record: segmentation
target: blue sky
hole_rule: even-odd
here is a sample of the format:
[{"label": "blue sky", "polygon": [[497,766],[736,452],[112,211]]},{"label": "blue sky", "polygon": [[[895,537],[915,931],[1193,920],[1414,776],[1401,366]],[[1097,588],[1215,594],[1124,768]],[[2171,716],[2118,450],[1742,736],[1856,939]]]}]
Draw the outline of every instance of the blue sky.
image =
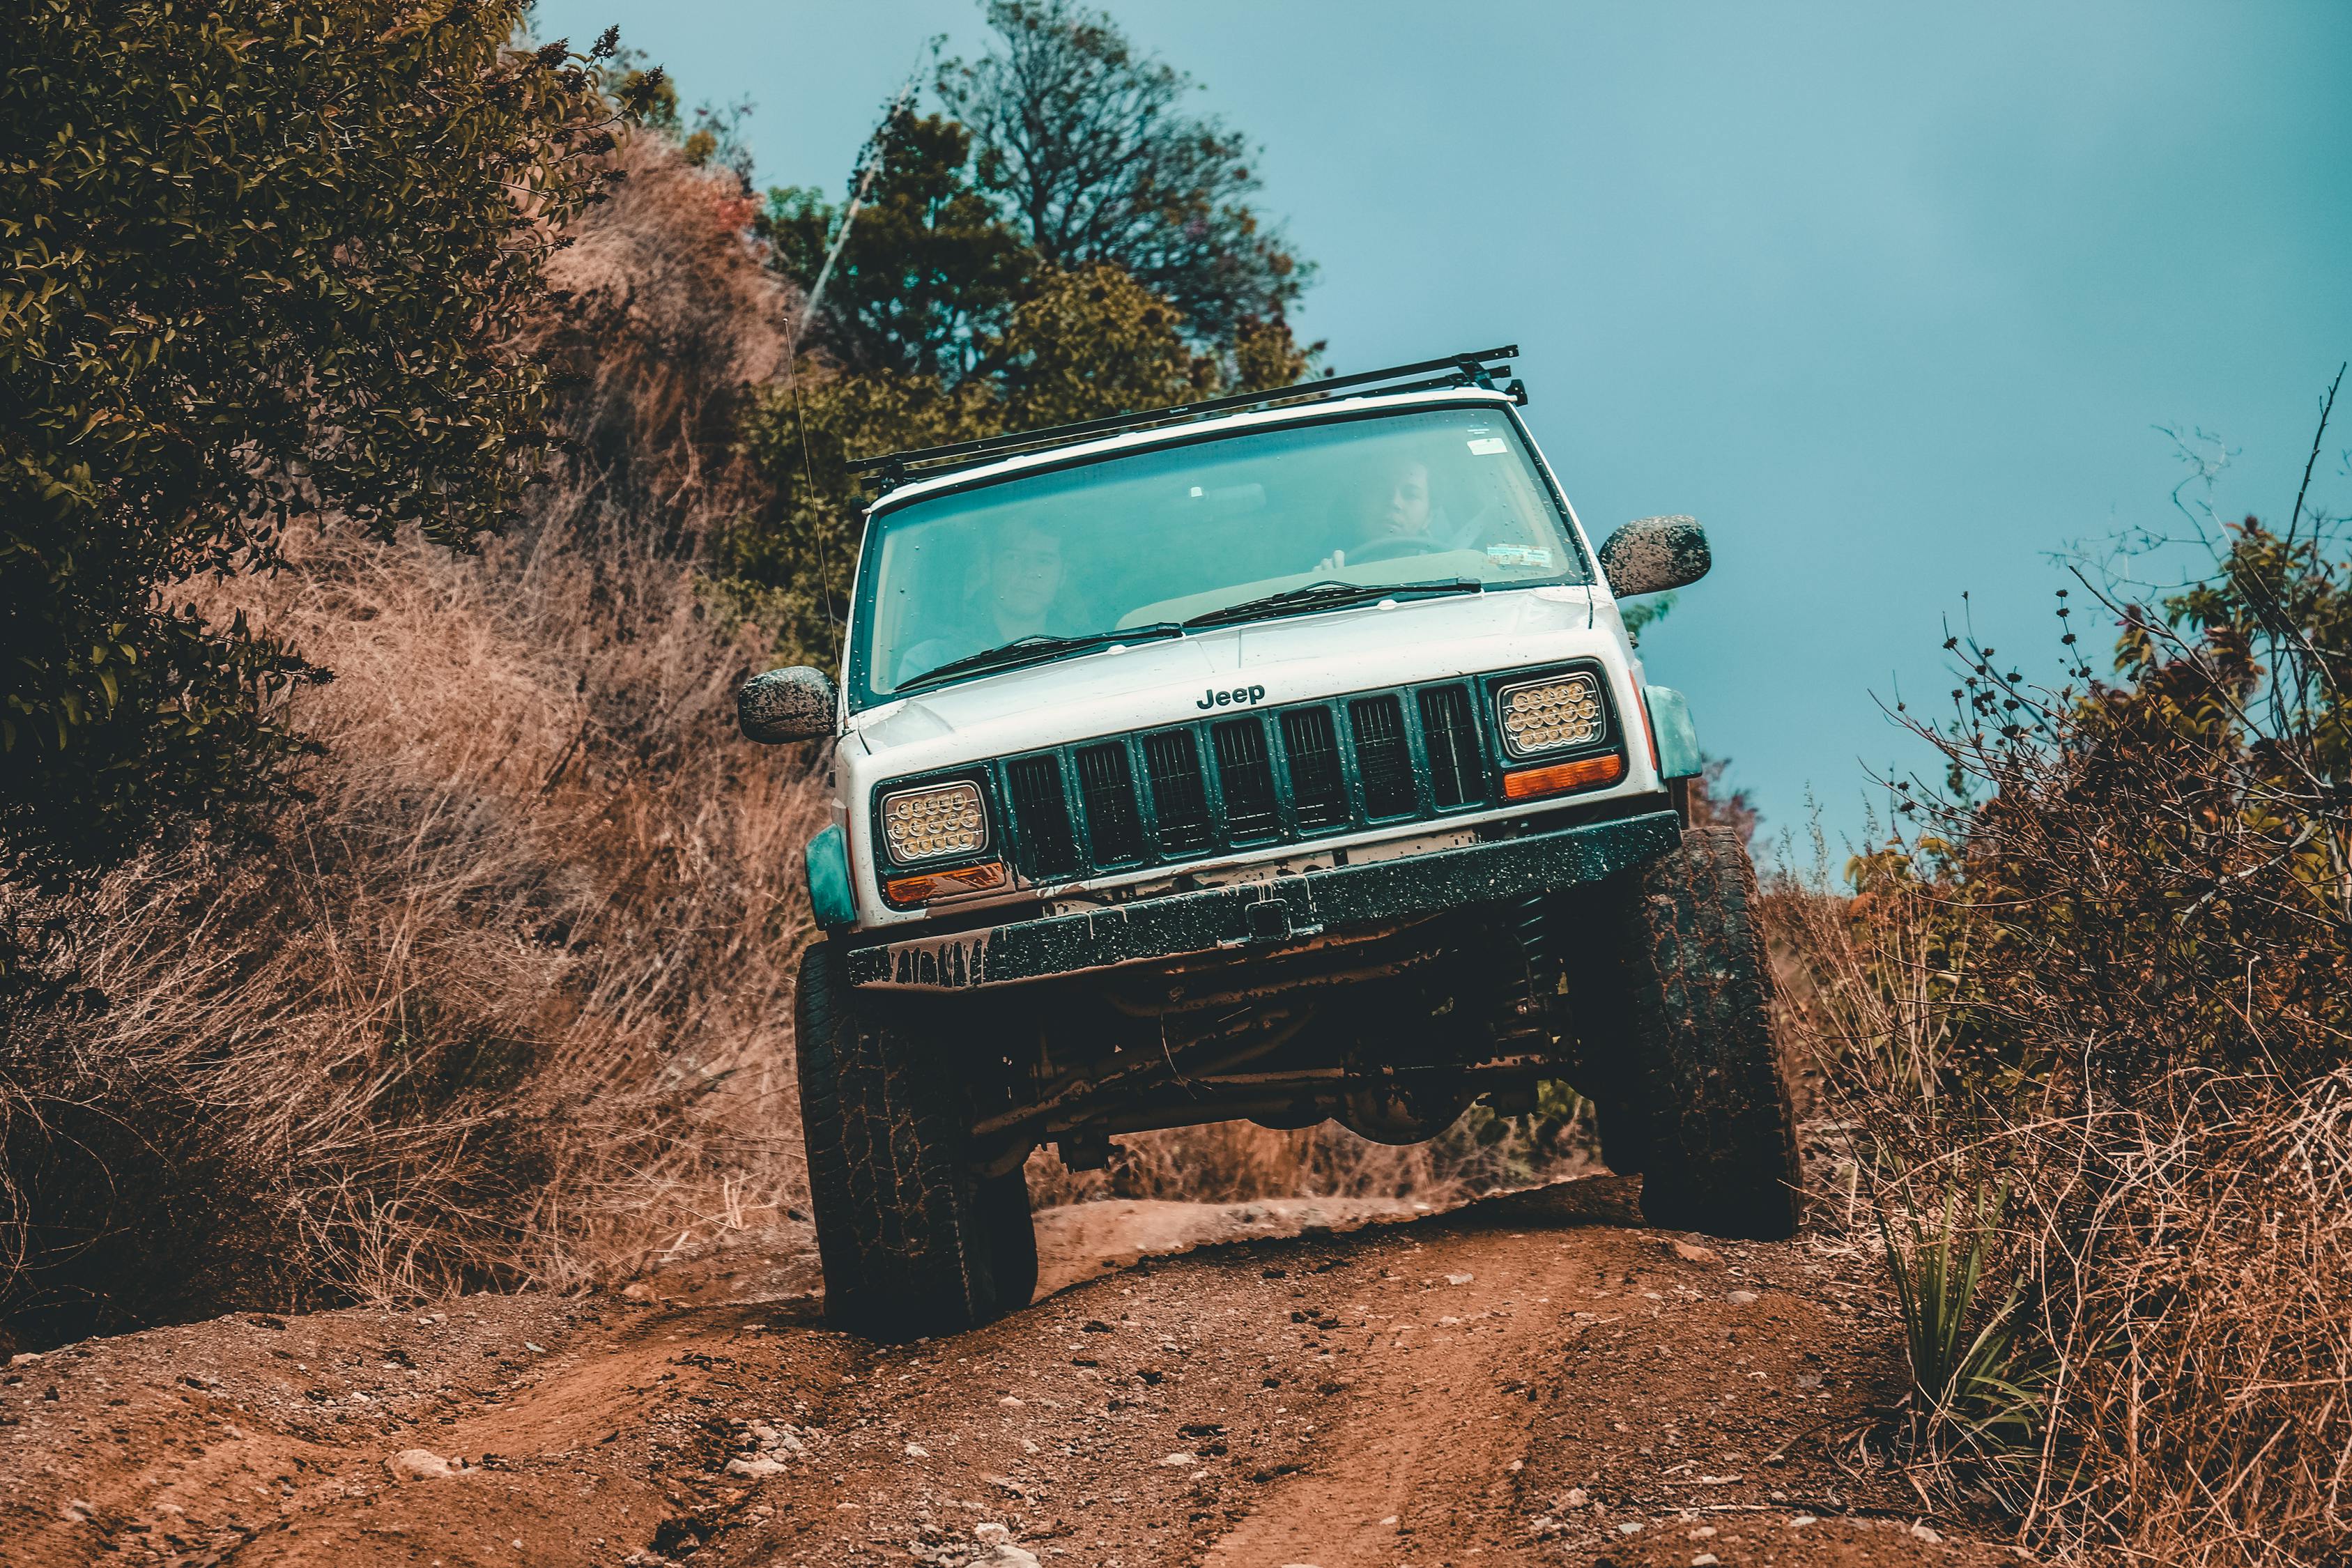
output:
[{"label": "blue sky", "polygon": [[[1780,827],[1801,826],[1810,792],[1834,837],[1861,832],[1867,769],[1918,760],[1878,700],[1942,697],[1944,622],[1971,613],[1979,633],[2026,669],[2057,670],[2051,591],[2069,582],[2051,556],[2138,527],[2168,528],[2182,468],[2160,426],[2205,430],[2236,453],[2218,486],[2223,512],[2282,515],[2293,500],[2323,388],[2352,344],[2352,5],[1812,5],[1490,4],[1460,8],[1372,0],[1111,0],[1131,37],[1203,82],[1197,102],[1264,142],[1262,205],[1323,269],[1297,321],[1341,371],[1516,341],[1534,397],[1528,417],[1595,536],[1645,512],[1689,511],[1708,524],[1717,564],[1644,643],[1652,679],[1686,690],[1703,738]],[[541,0],[538,32],[583,41],[609,22],[674,74],[687,100],[755,101],[745,129],[763,184],[841,184],[860,144],[933,33],[968,55],[984,45],[977,7],[961,0],[863,0],[858,4]],[[2342,405],[2315,490],[2338,511],[2352,508],[2352,413]]]}]

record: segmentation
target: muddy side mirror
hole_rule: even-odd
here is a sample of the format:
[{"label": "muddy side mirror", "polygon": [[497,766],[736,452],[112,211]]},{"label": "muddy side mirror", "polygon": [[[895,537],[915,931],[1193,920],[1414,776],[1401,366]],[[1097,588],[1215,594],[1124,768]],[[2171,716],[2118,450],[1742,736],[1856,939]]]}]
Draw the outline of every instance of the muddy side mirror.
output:
[{"label": "muddy side mirror", "polygon": [[1623,597],[1665,591],[1697,581],[1711,569],[1711,552],[1702,526],[1692,517],[1676,515],[1644,518],[1628,523],[1614,531],[1598,549],[1599,562],[1613,595]]},{"label": "muddy side mirror", "polygon": [[837,698],[833,682],[823,671],[808,667],[788,667],[767,671],[750,679],[738,691],[737,712],[740,730],[750,740],[765,744],[827,738],[834,733]]}]

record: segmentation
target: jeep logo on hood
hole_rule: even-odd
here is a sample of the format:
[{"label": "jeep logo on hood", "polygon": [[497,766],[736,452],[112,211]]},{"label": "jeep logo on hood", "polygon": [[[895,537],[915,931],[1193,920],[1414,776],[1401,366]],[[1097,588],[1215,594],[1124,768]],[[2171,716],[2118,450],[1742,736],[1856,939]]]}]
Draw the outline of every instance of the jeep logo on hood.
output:
[{"label": "jeep logo on hood", "polygon": [[1195,706],[1206,711],[1216,707],[1237,705],[1255,705],[1265,696],[1265,688],[1260,684],[1244,688],[1236,688],[1225,690],[1211,689],[1204,691],[1203,697]]}]

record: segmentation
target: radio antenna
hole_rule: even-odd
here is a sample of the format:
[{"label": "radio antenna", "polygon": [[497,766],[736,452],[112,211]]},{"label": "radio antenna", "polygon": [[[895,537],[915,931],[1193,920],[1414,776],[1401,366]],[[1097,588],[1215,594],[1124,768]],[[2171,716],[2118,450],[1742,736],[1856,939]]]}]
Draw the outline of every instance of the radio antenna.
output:
[{"label": "radio antenna", "polygon": [[[793,400],[807,496],[814,497],[815,488],[805,414],[798,383],[799,337],[814,318],[828,279],[848,239],[851,229],[878,172],[886,136],[917,90],[920,71],[919,60],[862,153],[856,187],[845,212],[841,227],[803,300],[800,312],[788,322],[786,378]],[[819,570],[828,623],[837,629],[842,625],[831,586],[830,552],[822,525],[818,530]]]},{"label": "radio antenna", "polygon": [[802,314],[804,321],[813,319],[817,312],[825,287],[879,170],[887,134],[915,94],[919,75],[919,66],[909,76],[861,155],[858,183],[845,212],[841,226],[805,299]]}]

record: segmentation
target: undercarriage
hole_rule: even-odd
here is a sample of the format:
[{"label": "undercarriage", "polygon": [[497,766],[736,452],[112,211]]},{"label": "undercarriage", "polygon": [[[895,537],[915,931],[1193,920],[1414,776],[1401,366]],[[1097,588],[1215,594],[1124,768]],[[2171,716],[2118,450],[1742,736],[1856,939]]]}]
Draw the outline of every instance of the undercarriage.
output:
[{"label": "undercarriage", "polygon": [[1535,897],[1507,907],[1308,938],[1274,952],[1224,952],[1102,975],[1021,986],[995,1001],[993,1028],[1003,1057],[1006,1103],[978,1118],[971,1131],[990,1172],[1015,1169],[1035,1145],[1051,1142],[1071,1169],[1098,1168],[1115,1134],[1240,1119],[1286,1130],[1332,1120],[1377,1142],[1416,1143],[1442,1132],[1477,1097],[1529,1098],[1538,1080],[1571,1075],[1554,931],[1574,918],[1562,899]]}]

